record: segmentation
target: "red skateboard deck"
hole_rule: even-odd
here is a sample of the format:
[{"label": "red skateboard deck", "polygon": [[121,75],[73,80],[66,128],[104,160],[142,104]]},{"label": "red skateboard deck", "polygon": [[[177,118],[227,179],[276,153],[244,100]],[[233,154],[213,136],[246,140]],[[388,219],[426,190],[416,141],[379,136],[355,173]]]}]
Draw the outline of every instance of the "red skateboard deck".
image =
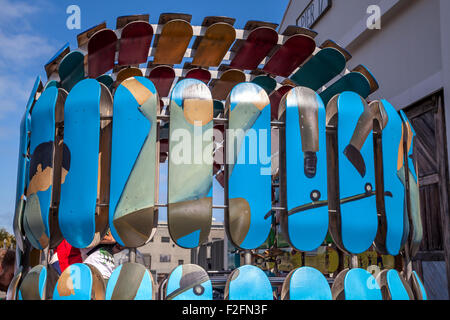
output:
[{"label": "red skateboard deck", "polygon": [[122,31],[120,42],[120,46],[118,62],[119,65],[135,65],[146,62],[148,57],[151,41],[153,37],[153,28],[148,22],[142,21],[135,21],[127,24]]},{"label": "red skateboard deck", "polygon": [[194,69],[190,69],[186,74],[185,78],[191,78],[199,80],[205,83],[206,84],[208,84],[211,79],[211,74],[207,69],[197,68],[192,68]]},{"label": "red skateboard deck", "polygon": [[109,29],[103,29],[94,34],[89,40],[88,45],[88,76],[91,78],[95,78],[103,74],[114,67],[115,55],[117,39],[115,32]]},{"label": "red skateboard deck", "polygon": [[168,97],[170,90],[175,78],[175,72],[173,68],[169,66],[157,66],[150,71],[148,77],[154,84],[157,90],[160,97]]},{"label": "red skateboard deck", "polygon": [[278,119],[278,114],[279,106],[280,102],[284,95],[290,91],[293,87],[294,86],[289,85],[285,85],[271,93],[269,97],[271,106],[271,119],[273,120]]},{"label": "red skateboard deck", "polygon": [[116,21],[116,29],[121,29],[125,27],[127,25],[132,22],[139,21],[149,22],[149,14],[141,14],[139,15],[119,16]]}]

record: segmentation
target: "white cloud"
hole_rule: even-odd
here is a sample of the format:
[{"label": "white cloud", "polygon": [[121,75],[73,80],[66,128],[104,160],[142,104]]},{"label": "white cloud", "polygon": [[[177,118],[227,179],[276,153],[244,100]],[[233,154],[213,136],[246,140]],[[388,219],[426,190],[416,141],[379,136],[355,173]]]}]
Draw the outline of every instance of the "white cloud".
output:
[{"label": "white cloud", "polygon": [[24,17],[31,14],[35,13],[39,10],[39,6],[33,5],[29,3],[21,2],[16,2],[18,1],[13,2],[9,0],[0,0],[0,23],[6,23],[10,20]]},{"label": "white cloud", "polygon": [[[0,119],[4,118],[11,112],[17,112],[20,107],[24,109],[34,82],[34,80],[30,78],[22,79],[16,77],[6,76],[0,73]],[[10,134],[10,133],[7,127],[1,126],[0,129],[0,139],[4,138]]]}]

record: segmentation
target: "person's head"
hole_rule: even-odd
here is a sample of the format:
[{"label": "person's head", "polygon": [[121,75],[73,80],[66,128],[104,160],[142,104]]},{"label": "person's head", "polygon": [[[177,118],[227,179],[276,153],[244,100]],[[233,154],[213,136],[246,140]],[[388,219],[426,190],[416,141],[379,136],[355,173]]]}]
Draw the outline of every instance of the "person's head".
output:
[{"label": "person's head", "polygon": [[16,252],[12,250],[0,249],[0,291],[2,291],[6,292],[12,279],[14,275],[15,253]]}]

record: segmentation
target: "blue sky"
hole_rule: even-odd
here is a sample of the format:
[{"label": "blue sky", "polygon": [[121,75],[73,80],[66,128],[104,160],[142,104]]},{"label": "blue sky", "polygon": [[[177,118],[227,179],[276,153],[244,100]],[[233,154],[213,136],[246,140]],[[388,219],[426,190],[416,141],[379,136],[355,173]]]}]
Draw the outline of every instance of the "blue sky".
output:
[{"label": "blue sky", "polygon": [[[150,13],[150,23],[157,23],[160,14],[166,12],[192,13],[192,24],[200,25],[205,16],[216,15],[227,16],[236,18],[235,27],[242,28],[248,20],[262,20],[276,23],[280,23],[289,0],[230,0],[226,1],[202,0],[130,0],[126,1],[100,0],[81,1],[49,0],[0,0],[0,169],[0,227],[4,227],[11,232],[14,208],[20,121],[36,75],[40,75],[45,83],[46,78],[43,66],[59,48],[69,41],[72,49],[76,49],[76,37],[78,33],[106,20],[108,27],[114,28],[117,16],[145,13]],[[81,8],[81,30],[68,30],[66,26],[67,15],[66,8],[74,3]],[[221,213],[215,213],[216,218],[221,220]]]}]

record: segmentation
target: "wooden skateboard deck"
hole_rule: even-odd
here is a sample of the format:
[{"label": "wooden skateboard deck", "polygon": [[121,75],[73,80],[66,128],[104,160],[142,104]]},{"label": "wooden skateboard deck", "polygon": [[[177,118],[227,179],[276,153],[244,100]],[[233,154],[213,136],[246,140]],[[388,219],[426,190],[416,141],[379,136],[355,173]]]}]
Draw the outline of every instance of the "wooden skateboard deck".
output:
[{"label": "wooden skateboard deck", "polygon": [[286,176],[280,176],[280,190],[282,202],[286,204],[287,211],[283,212],[281,219],[281,227],[285,237],[292,246],[302,251],[312,251],[322,244],[327,234],[328,230],[327,171],[326,132],[325,107],[319,95],[309,88],[303,87],[296,87],[284,96],[280,104],[280,120],[285,122],[285,131],[280,127],[280,172],[286,172]]},{"label": "wooden skateboard deck", "polygon": [[73,51],[64,57],[64,58],[59,65],[58,73],[59,71],[60,83],[62,88],[69,92],[76,84],[85,78],[84,61],[85,57],[81,52],[77,51]]},{"label": "wooden skateboard deck", "polygon": [[332,290],[333,300],[382,300],[382,294],[379,286],[375,278],[367,270],[356,268],[354,269],[345,269],[338,274],[332,286]]},{"label": "wooden skateboard deck", "polygon": [[77,39],[78,47],[81,48],[86,48],[88,44],[90,38],[96,33],[101,30],[106,29],[106,22],[102,22],[102,23],[93,27],[92,27],[85,31],[77,35]]},{"label": "wooden skateboard deck", "polygon": [[141,264],[128,262],[121,265],[114,270],[109,279],[106,287],[105,300],[155,300],[156,294],[154,282],[153,278],[150,272]]},{"label": "wooden skateboard deck", "polygon": [[[50,236],[54,237],[60,234],[57,224],[50,224],[51,216],[51,209],[52,205],[58,202],[60,185],[68,168],[62,164],[63,157],[57,156],[57,153],[62,152],[64,147],[57,148],[56,135],[56,122],[63,122],[64,108],[64,104],[67,96],[67,92],[61,89],[54,87],[50,87],[44,91],[35,104],[32,111],[31,118],[30,152],[31,156],[29,172],[29,181],[27,191],[27,201],[24,212],[24,219],[26,222],[26,236],[35,248],[41,250],[47,247],[49,243]],[[66,158],[70,156],[66,153]]]},{"label": "wooden skateboard deck", "polygon": [[104,135],[100,132],[107,129],[101,127],[101,116],[111,115],[112,107],[112,98],[108,89],[103,85],[92,79],[88,79],[80,82],[73,88],[66,101],[64,113],[64,141],[70,152],[70,169],[61,188],[61,197],[59,209],[59,224],[63,236],[71,245],[77,248],[84,248],[94,246],[100,241],[107,227],[108,213],[102,208],[97,208],[97,202],[103,203],[103,196],[105,181],[109,164],[106,164],[110,141],[100,141]]},{"label": "wooden skateboard deck", "polygon": [[275,79],[267,75],[258,75],[260,76],[256,76],[251,82],[256,84],[263,88],[266,92],[269,95],[274,91],[277,85],[277,83]]},{"label": "wooden skateboard deck", "polygon": [[38,265],[30,270],[26,275],[22,281],[19,288],[17,296],[18,300],[45,300],[45,289],[47,278],[47,269],[42,265]]},{"label": "wooden skateboard deck", "polygon": [[356,68],[351,72],[345,75],[341,78],[335,82],[326,89],[320,95],[325,104],[328,104],[332,97],[336,95],[345,91],[350,91],[354,92],[358,94],[365,99],[372,93],[378,89],[378,84],[376,80],[372,75],[368,69],[361,65]]},{"label": "wooden skateboard deck", "polygon": [[115,92],[113,112],[114,116],[112,139],[109,215],[109,223],[112,234],[116,241],[127,247],[140,247],[150,240],[157,225],[158,211],[155,205],[158,198],[158,190],[157,186],[159,162],[159,152],[157,144],[157,130],[158,126],[157,117],[159,110],[159,99],[156,89],[151,81],[143,77],[133,77],[122,82]]},{"label": "wooden skateboard deck", "polygon": [[332,295],[328,282],[321,272],[316,269],[309,267],[301,267],[290,272],[286,278],[283,284],[281,296],[281,300],[332,300]]},{"label": "wooden skateboard deck", "polygon": [[346,92],[335,96],[328,104],[326,112],[327,133],[328,189],[328,195],[330,215],[330,232],[334,241],[341,250],[356,254],[366,251],[372,244],[377,233],[378,223],[375,192],[375,180],[373,140],[372,135],[374,115],[364,99],[354,92]]},{"label": "wooden skateboard deck", "polygon": [[196,79],[201,81],[205,83],[206,84],[208,84],[211,79],[211,74],[207,69],[197,68],[193,68],[187,72],[185,78]]},{"label": "wooden skateboard deck", "polygon": [[[225,200],[228,205],[225,215],[225,225],[229,239],[236,247],[244,249],[255,249],[264,243],[271,229],[271,221],[266,215],[271,213],[272,206],[271,195],[271,166],[270,157],[266,159],[270,152],[271,145],[270,136],[271,129],[270,124],[270,101],[265,91],[258,85],[246,82],[234,87],[227,100],[225,113],[228,118],[229,137],[226,141],[227,161],[225,177],[229,178],[225,190],[229,190]],[[260,139],[267,139],[265,146]],[[258,135],[258,141],[254,139]]]},{"label": "wooden skateboard deck", "polygon": [[116,29],[121,29],[128,25],[128,24],[132,22],[139,21],[149,22],[149,19],[150,15],[148,14],[139,14],[137,15],[119,16],[116,21]]},{"label": "wooden skateboard deck", "polygon": [[172,91],[170,106],[169,149],[168,206],[168,223],[170,235],[176,244],[184,248],[195,248],[206,241],[210,231],[212,220],[212,209],[213,137],[212,133],[213,121],[213,101],[209,89],[203,82],[193,79],[186,79],[179,82]]},{"label": "wooden skateboard deck", "polygon": [[232,89],[236,85],[242,82],[246,82],[245,73],[239,70],[231,69],[226,71],[221,75],[219,79],[215,80],[210,86],[212,87],[211,91],[212,95],[215,100],[225,100]]},{"label": "wooden skateboard deck", "polygon": [[380,287],[383,296],[383,300],[414,300],[414,296],[412,291],[407,282],[399,272],[395,270],[391,269],[381,271],[377,277],[377,281]]},{"label": "wooden skateboard deck", "polygon": [[214,67],[219,66],[223,58],[234,41],[236,37],[236,32],[232,25],[224,22],[218,22],[208,26],[204,36],[200,39],[199,43],[194,43],[193,47],[192,49],[196,50],[193,58],[192,65],[203,67]]},{"label": "wooden skateboard deck", "polygon": [[416,271],[413,271],[411,277],[411,287],[413,291],[416,300],[428,300],[427,294],[425,288]]},{"label": "wooden skateboard deck", "polygon": [[143,73],[142,73],[141,69],[133,67],[129,67],[131,68],[126,68],[122,69],[118,72],[116,77],[115,86],[117,87],[124,81],[129,78],[134,77],[143,77]]},{"label": "wooden skateboard deck", "polygon": [[189,22],[178,18],[176,18],[165,23],[160,35],[155,39],[156,47],[153,63],[158,64],[167,64],[172,65],[181,63],[182,60],[193,35],[193,29]]},{"label": "wooden skateboard deck", "polygon": [[147,62],[150,47],[153,36],[153,28],[148,22],[142,21],[134,21],[127,24],[122,30],[119,50],[118,63],[120,66],[125,65],[136,65]]},{"label": "wooden skateboard deck", "polygon": [[270,282],[267,276],[260,268],[250,265],[244,265],[232,271],[232,272],[228,277],[225,287],[224,300],[273,300],[273,290]]},{"label": "wooden skateboard deck", "polygon": [[92,265],[77,263],[69,266],[64,270],[58,280],[53,293],[53,300],[105,300],[105,283],[100,272]]},{"label": "wooden skateboard deck", "polygon": [[102,29],[94,34],[89,40],[88,45],[88,76],[91,78],[96,78],[114,67],[117,38],[115,32],[109,29]]},{"label": "wooden skateboard deck", "polygon": [[57,78],[56,74],[57,74],[58,67],[63,58],[70,52],[70,48],[69,43],[66,43],[50,60],[46,63],[44,68],[45,68],[47,79],[51,79],[56,80],[55,78]]},{"label": "wooden skateboard deck", "polygon": [[273,120],[278,119],[279,113],[279,106],[280,102],[284,95],[290,91],[294,87],[290,85],[284,85],[279,88],[271,93],[269,97],[271,106],[271,120]]},{"label": "wooden skateboard deck", "polygon": [[23,213],[25,206],[25,191],[27,187],[29,179],[29,160],[27,156],[29,140],[29,133],[31,129],[30,111],[34,105],[42,89],[42,83],[40,77],[37,77],[34,84],[26,106],[25,112],[21,119],[20,128],[20,138],[18,164],[15,209],[13,224],[13,229],[16,240],[16,246],[23,252],[23,239],[24,231],[22,225],[23,217]]},{"label": "wooden skateboard deck", "polygon": [[175,79],[175,73],[174,69],[169,66],[157,66],[151,70],[148,77],[153,83],[158,91],[159,97],[168,97],[173,83]]},{"label": "wooden skateboard deck", "polygon": [[374,128],[375,147],[375,151],[377,203],[377,208],[379,215],[378,232],[375,240],[375,244],[378,251],[384,254],[398,255],[405,241],[408,234],[408,222],[407,211],[405,207],[405,179],[403,143],[403,131],[401,118],[392,105],[386,100],[372,102],[369,106],[373,111],[375,116],[378,120]]},{"label": "wooden skateboard deck", "polygon": [[406,193],[406,198],[409,220],[409,242],[410,256],[414,257],[421,245],[423,236],[423,229],[420,208],[420,199],[418,177],[417,164],[413,157],[415,138],[415,132],[409,120],[402,110],[399,112],[403,122],[404,142],[404,148],[406,156],[404,163],[405,163],[405,167],[404,171],[408,172],[405,185],[408,185]]},{"label": "wooden skateboard deck", "polygon": [[276,45],[278,41],[278,34],[272,27],[258,27],[250,32],[246,40],[242,44],[234,57],[230,63],[230,67],[245,70],[255,70],[262,61]]},{"label": "wooden skateboard deck", "polygon": [[167,282],[166,295],[165,300],[213,300],[213,293],[212,284],[206,271],[198,265],[190,264],[186,264],[184,265],[180,265],[173,270],[170,275]]},{"label": "wooden skateboard deck", "polygon": [[298,34],[289,37],[286,41],[275,53],[264,66],[263,71],[272,74],[284,77],[290,76],[292,72],[308,58],[312,55],[316,47],[315,42],[311,37],[302,34]]}]

